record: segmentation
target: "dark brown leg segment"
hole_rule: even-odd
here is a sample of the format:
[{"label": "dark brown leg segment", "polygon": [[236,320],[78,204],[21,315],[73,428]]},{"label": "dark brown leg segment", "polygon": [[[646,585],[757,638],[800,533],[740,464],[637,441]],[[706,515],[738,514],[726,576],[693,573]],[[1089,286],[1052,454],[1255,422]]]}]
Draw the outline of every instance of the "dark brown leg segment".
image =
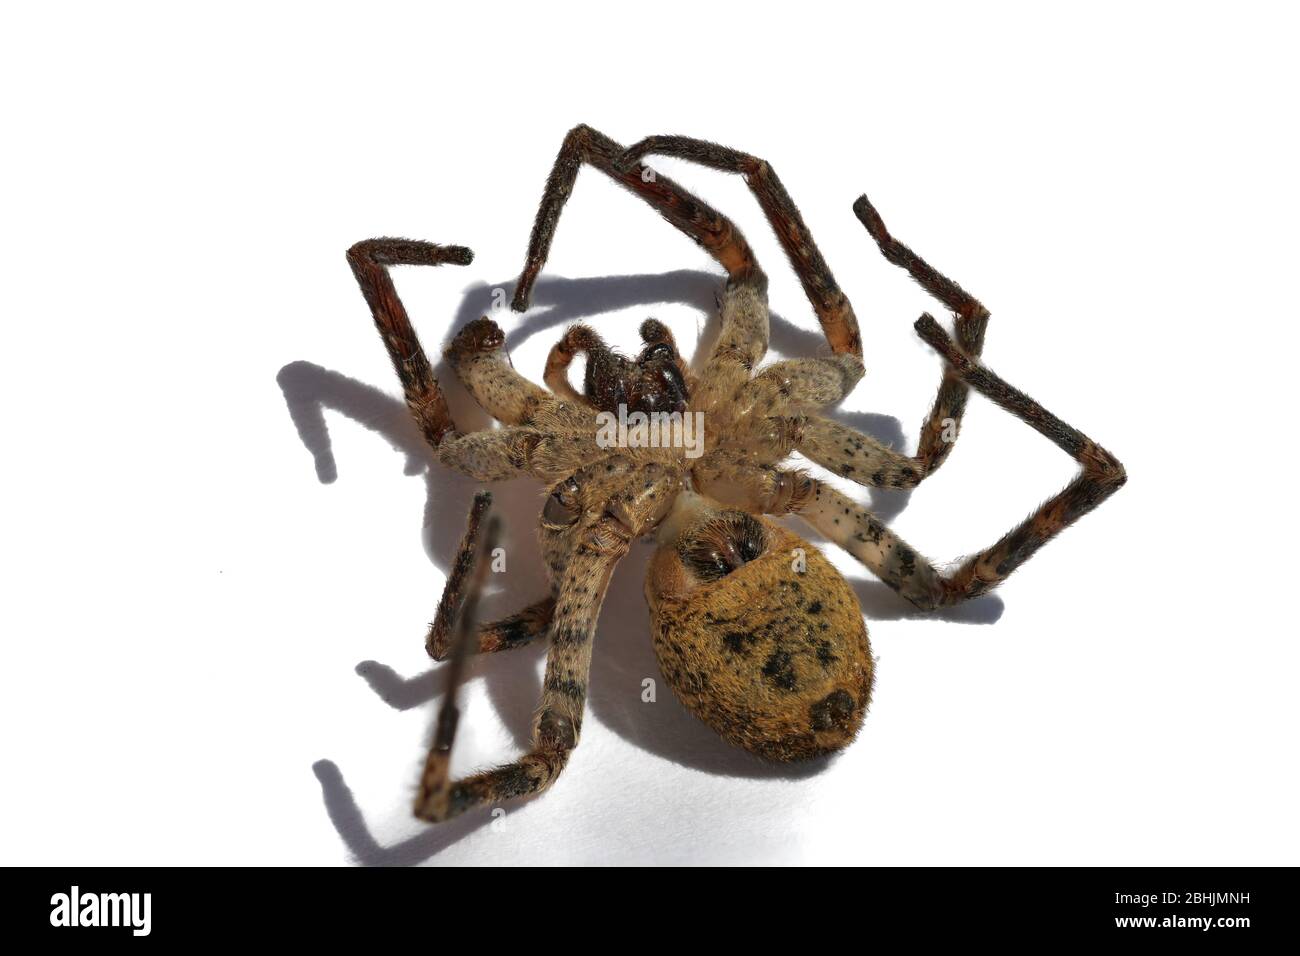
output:
[{"label": "dark brown leg segment", "polygon": [[[476,495],[468,518],[466,531],[450,570],[444,590],[426,640],[426,651],[434,660],[445,661],[453,649],[453,624],[461,614],[461,609],[466,599],[465,592],[475,565],[481,528],[492,499],[491,493],[484,491]],[[491,653],[520,647],[545,634],[553,616],[555,601],[554,596],[548,596],[503,619],[476,627],[475,636],[468,648],[468,653]]]},{"label": "dark brown leg segment", "polygon": [[950,579],[945,603],[953,603],[988,592],[1066,527],[1091,511],[1126,483],[1126,471],[1117,458],[1081,432],[1073,428],[963,352],[932,317],[924,314],[915,325],[919,335],[942,355],[960,380],[1034,428],[1074,458],[1083,468],[1077,478],[993,546],[965,561]]},{"label": "dark brown leg segment", "polygon": [[[557,591],[549,632],[550,640],[541,704],[534,730],[533,749],[515,762],[450,783],[447,770],[455,721],[454,703],[444,705],[443,712],[450,715],[445,725],[441,717],[414,807],[417,818],[437,823],[473,808],[546,790],[562,772],[580,736],[596,623],[612,571],[629,547],[628,535],[612,517],[587,529],[567,563]],[[472,641],[472,598],[466,598],[452,665]],[[482,569],[475,570],[474,579],[481,583]],[[453,701],[454,682],[447,701]]]},{"label": "dark brown leg segment", "polygon": [[[888,261],[904,269],[929,293],[945,304],[954,313],[958,345],[969,356],[979,358],[990,313],[982,304],[953,281],[945,277],[889,233],[882,219],[864,194],[854,204],[853,209]],[[921,479],[937,470],[950,452],[959,432],[970,390],[950,368],[946,368],[933,406],[922,426],[918,450],[911,467],[918,472]]]},{"label": "dark brown leg segment", "polygon": [[839,286],[790,196],[769,164],[762,159],[710,142],[677,135],[658,135],[645,138],[626,151],[620,158],[620,165],[631,165],[649,155],[666,155],[693,161],[717,170],[741,174],[755,196],[777,236],[817,315],[830,345],[836,353],[850,353],[861,359],[862,348],[857,319],[850,302]]},{"label": "dark brown leg segment", "polygon": [[403,387],[407,405],[429,443],[436,448],[455,429],[445,399],[387,269],[394,265],[469,264],[474,256],[470,249],[457,246],[439,246],[432,243],[401,239],[381,238],[359,242],[348,250],[347,257],[372,313]]},{"label": "dark brown leg segment", "polygon": [[[487,654],[519,648],[546,634],[553,616],[555,604],[554,598],[548,596],[506,617],[477,627],[475,640],[468,651],[472,654]],[[445,661],[451,650],[451,638],[449,633],[429,651],[434,660]]]},{"label": "dark brown leg segment", "polygon": [[546,634],[553,618],[555,607],[555,597],[548,596],[509,616],[480,627],[477,633],[478,644],[477,653],[491,653],[519,648]]},{"label": "dark brown leg segment", "polygon": [[1098,506],[1126,482],[1125,469],[1113,455],[962,352],[932,316],[923,316],[915,325],[922,338],[943,355],[957,378],[1027,423],[1071,455],[1083,468],[1072,482],[991,547],[965,560],[954,572],[946,576],[880,522],[874,515],[830,487],[818,481],[812,495],[804,499],[797,511],[826,536],[846,549],[889,585],[924,610],[957,603],[989,592],[1061,531]]},{"label": "dark brown leg segment", "polygon": [[426,639],[426,652],[436,660],[444,660],[452,646],[452,626],[460,614],[462,606],[466,600],[466,585],[475,566],[483,520],[491,505],[492,497],[491,492],[481,491],[475,495],[468,517],[466,530],[448,574],[444,590]]},{"label": "dark brown leg segment", "polygon": [[428,646],[432,655],[435,641],[442,640],[445,647],[445,635],[454,619],[458,623],[451,643],[446,693],[437,718],[434,741],[427,758],[421,785],[421,797],[445,809],[450,783],[449,771],[451,750],[460,716],[457,700],[458,692],[474,639],[477,605],[489,567],[490,556],[498,536],[499,524],[495,518],[487,525],[486,534],[480,535],[483,519],[491,502],[491,494],[482,491],[475,498],[456,562],[451,571]]},{"label": "dark brown leg segment", "polygon": [[727,218],[671,180],[635,163],[624,168],[617,163],[625,148],[605,135],[585,125],[581,125],[568,132],[546,184],[530,240],[527,259],[512,301],[512,309],[522,312],[527,308],[534,283],[546,260],[562,209],[572,191],[580,166],[585,163],[607,175],[654,207],[671,224],[689,236],[722,265],[732,280],[765,284],[765,279],[743,234]]}]

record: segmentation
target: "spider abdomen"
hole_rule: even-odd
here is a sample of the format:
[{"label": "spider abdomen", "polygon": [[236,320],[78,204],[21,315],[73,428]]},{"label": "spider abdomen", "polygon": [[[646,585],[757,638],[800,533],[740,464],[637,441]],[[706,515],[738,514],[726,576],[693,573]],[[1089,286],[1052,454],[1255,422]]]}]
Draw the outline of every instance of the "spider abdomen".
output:
[{"label": "spider abdomen", "polygon": [[873,682],[873,661],[860,609],[850,590],[825,586],[824,577],[839,573],[815,551],[810,554],[804,571],[792,572],[785,553],[778,551],[733,572],[714,600],[659,606],[651,633],[663,675],[687,709],[732,743],[764,758],[780,761],[808,759],[837,751],[851,742],[863,722]]}]

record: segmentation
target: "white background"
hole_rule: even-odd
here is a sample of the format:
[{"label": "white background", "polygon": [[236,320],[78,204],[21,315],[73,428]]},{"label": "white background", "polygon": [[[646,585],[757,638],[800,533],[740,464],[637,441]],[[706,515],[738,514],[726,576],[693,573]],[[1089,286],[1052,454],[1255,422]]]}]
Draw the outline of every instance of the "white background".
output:
[{"label": "white background", "polygon": [[[3,118],[3,665],[0,669],[3,862],[54,864],[750,862],[1148,864],[1298,863],[1292,465],[1295,425],[1297,154],[1293,14],[1282,6],[879,7],[636,3],[574,7],[223,5],[203,14],[168,5],[22,7],[9,12],[0,42]],[[435,467],[399,402],[395,378],[342,254],[356,239],[394,234],[473,247],[472,267],[400,271],[398,283],[431,354],[518,274],[541,188],[565,131],[583,121],[628,144],[651,132],[701,135],[766,157],[780,173],[860,316],[868,373],[840,416],[911,450],[941,368],[910,327],[934,302],[879,256],[849,207],[866,190],[896,233],[993,309],[985,358],[1007,378],[1115,452],[1129,468],[1129,486],[1021,569],[998,594],[941,617],[920,618],[841,554],[834,557],[857,586],[879,662],[877,694],[860,740],[828,765],[773,771],[728,748],[683,712],[661,680],[656,703],[641,702],[642,678],[657,678],[641,591],[647,544],[620,568],[598,631],[588,724],[566,774],[541,798],[430,829],[408,813],[442,678],[421,647],[474,486]],[[627,348],[642,317],[658,315],[690,349],[709,325],[718,267],[647,208],[588,169],[581,174],[530,314],[499,313],[517,367],[535,377],[564,324],[581,317]],[[913,545],[943,562],[985,546],[1071,477],[1073,464],[1035,432],[979,399],[946,468],[909,497],[874,495],[875,505]],[[543,663],[541,647],[475,661],[455,759],[461,771],[507,759],[525,745]],[[656,164],[736,219],[772,275],[774,356],[810,354],[821,345],[816,321],[741,180],[664,160]],[[508,525],[509,573],[485,611],[503,613],[542,594],[531,484],[497,494]],[[457,384],[443,378],[463,425],[483,425]]]}]

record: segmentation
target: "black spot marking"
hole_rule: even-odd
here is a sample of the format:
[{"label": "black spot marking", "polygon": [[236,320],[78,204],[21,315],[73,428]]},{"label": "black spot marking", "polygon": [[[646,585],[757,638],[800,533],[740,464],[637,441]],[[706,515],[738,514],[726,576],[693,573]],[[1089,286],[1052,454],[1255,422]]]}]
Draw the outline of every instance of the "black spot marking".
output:
[{"label": "black spot marking", "polygon": [[586,694],[586,684],[580,681],[565,678],[551,677],[546,682],[545,687],[548,691],[563,694],[579,702],[584,701]]},{"label": "black spot marking", "polygon": [[854,699],[847,691],[840,689],[832,692],[810,708],[811,726],[814,731],[824,731],[834,729],[842,729],[846,727],[854,709]]},{"label": "black spot marking", "polygon": [[497,628],[503,647],[514,647],[526,643],[535,636],[534,632],[527,619],[516,617],[501,622]]},{"label": "black spot marking", "polygon": [[791,655],[786,651],[776,650],[767,659],[762,670],[765,679],[775,687],[784,691],[793,691],[797,685],[797,679],[793,668]]},{"label": "black spot marking", "polygon": [[757,635],[752,632],[742,632],[732,631],[724,635],[723,641],[728,650],[734,653],[741,654],[747,653],[758,640]]},{"label": "black spot marking", "polygon": [[557,628],[552,641],[552,645],[580,645],[586,643],[590,637],[590,633],[587,629],[568,625],[564,625]]},{"label": "black spot marking", "polygon": [[502,798],[508,798],[526,795],[535,791],[538,783],[528,772],[525,767],[516,766],[502,768],[499,772],[495,793]]}]

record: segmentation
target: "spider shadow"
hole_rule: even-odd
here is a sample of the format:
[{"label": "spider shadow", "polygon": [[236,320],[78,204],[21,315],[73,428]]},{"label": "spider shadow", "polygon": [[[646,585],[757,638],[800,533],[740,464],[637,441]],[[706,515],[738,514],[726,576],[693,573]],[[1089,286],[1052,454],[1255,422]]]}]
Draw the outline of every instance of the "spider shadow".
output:
[{"label": "spider shadow", "polygon": [[[601,724],[643,749],[683,766],[723,776],[800,779],[820,773],[834,757],[793,765],[772,765],[728,744],[690,714],[665,687],[652,648],[641,586],[652,548],[642,542],[623,560],[606,597],[605,608],[639,608],[637,615],[601,614],[590,683],[589,708]],[[367,384],[306,361],[294,361],[282,368],[276,377],[300,440],[312,456],[318,481],[331,484],[339,477],[324,411],[337,411],[384,438],[403,459],[403,474],[421,477],[426,487],[421,541],[432,562],[444,571],[458,544],[477,482],[440,466],[401,401]],[[715,300],[721,277],[706,272],[683,270],[668,273],[576,279],[546,277],[536,284],[533,308],[525,325],[507,335],[508,348],[557,326],[638,305],[671,302],[698,308],[707,318],[698,341],[711,341],[717,327]],[[387,847],[376,842],[338,767],[326,759],[313,764],[328,816],[354,857],[365,865],[404,865],[427,860],[491,821],[485,812],[473,813]],[[484,621],[512,612],[547,592],[543,564],[534,533],[541,498],[535,482],[523,481],[495,484],[494,506],[503,519],[510,586],[503,592],[485,596],[482,613]],[[473,658],[465,682],[482,681],[488,698],[519,750],[529,747],[535,705],[541,694],[540,664],[545,649],[539,644],[510,652]],[[365,660],[355,670],[382,699],[399,711],[424,706],[443,696],[442,675],[435,667],[408,678],[380,662]],[[455,420],[466,432],[493,425],[444,363],[434,368]],[[852,580],[866,614],[875,621],[912,617],[913,608],[878,581]],[[824,352],[824,338],[772,314],[772,347],[786,356]],[[898,448],[904,437],[898,419],[884,415],[837,412],[834,417]],[[467,289],[450,330],[491,311],[494,298],[514,283],[493,286],[485,283]],[[964,623],[989,623],[1001,615],[1000,599],[987,597],[948,617]],[[873,490],[871,506],[885,521],[897,516],[907,505],[906,493]],[[654,702],[643,701],[644,680],[654,680]]]}]

